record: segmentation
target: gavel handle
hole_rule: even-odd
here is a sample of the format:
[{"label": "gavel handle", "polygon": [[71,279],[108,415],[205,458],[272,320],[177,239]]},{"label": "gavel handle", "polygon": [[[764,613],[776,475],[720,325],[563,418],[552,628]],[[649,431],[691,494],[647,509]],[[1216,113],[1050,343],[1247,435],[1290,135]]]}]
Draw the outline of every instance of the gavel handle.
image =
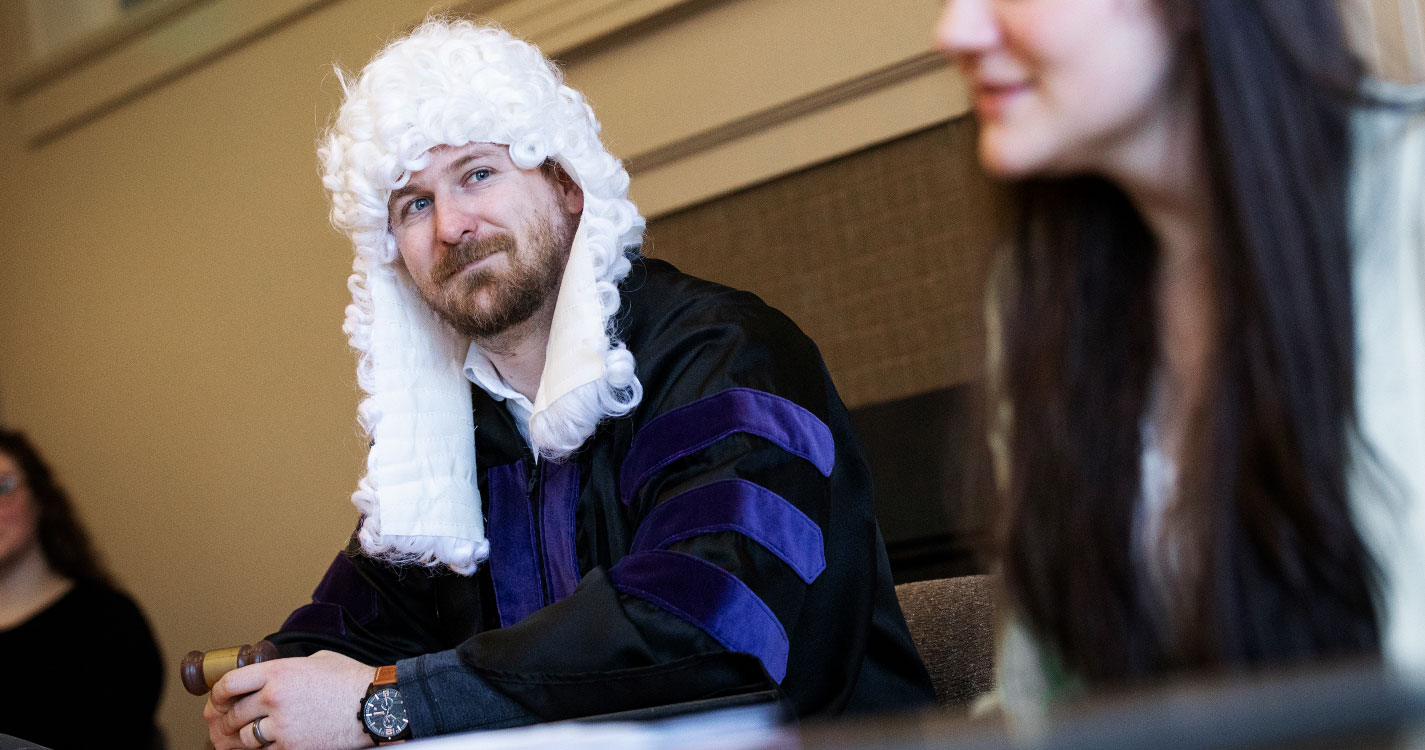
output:
[{"label": "gavel handle", "polygon": [[256,663],[273,660],[280,657],[277,647],[266,639],[253,644],[214,650],[206,652],[195,650],[188,653],[181,662],[180,673],[181,681],[188,692],[197,696],[205,695],[223,675],[236,668]]}]

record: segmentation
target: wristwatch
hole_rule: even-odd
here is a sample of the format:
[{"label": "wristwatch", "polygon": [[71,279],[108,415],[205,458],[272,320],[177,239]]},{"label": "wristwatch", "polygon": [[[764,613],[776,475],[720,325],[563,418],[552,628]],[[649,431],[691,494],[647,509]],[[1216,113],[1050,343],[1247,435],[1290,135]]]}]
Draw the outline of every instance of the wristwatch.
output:
[{"label": "wristwatch", "polygon": [[396,686],[396,665],[379,667],[376,674],[363,699],[358,715],[364,729],[378,745],[394,744],[409,739],[412,735],[408,714],[399,690]]}]

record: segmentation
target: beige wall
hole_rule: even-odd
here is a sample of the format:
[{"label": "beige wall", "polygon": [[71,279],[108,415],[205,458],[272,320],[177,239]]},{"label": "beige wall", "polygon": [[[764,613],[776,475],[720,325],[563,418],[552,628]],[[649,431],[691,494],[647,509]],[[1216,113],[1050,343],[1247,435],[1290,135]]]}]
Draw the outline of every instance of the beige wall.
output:
[{"label": "beige wall", "polygon": [[[313,154],[315,136],[337,99],[331,61],[358,67],[382,40],[421,17],[429,3],[403,0],[185,0],[185,12],[127,36],[89,39],[59,67],[11,65],[0,123],[0,420],[30,432],[54,463],[120,580],[147,607],[171,670],[162,718],[177,749],[202,747],[201,700],[184,694],[174,675],[183,652],[253,641],[274,629],[289,610],[303,602],[356,521],[348,498],[364,456],[354,421],[354,364],[340,332],[351,249],[329,226]],[[925,59],[934,1],[887,2],[868,21],[861,0],[629,0],[586,3],[605,12],[553,16],[581,3],[518,2],[477,4],[571,60],[570,75],[604,114],[606,136],[621,155],[635,157],[635,195],[662,212],[946,119],[962,107],[938,62]],[[676,170],[697,158],[733,159],[756,169],[718,171],[703,183]],[[757,71],[757,90],[730,85],[720,71]],[[926,90],[931,85],[935,100],[895,110],[879,106]],[[644,187],[673,173],[673,188]],[[842,122],[828,136],[828,112]],[[617,30],[638,21],[636,34]]]},{"label": "beige wall", "polygon": [[28,14],[25,0],[0,0],[0,18],[6,19],[0,26],[0,72],[17,69],[25,60],[30,48],[28,33]]},{"label": "beige wall", "polygon": [[1425,82],[1425,0],[1343,0],[1342,4],[1348,27],[1356,40],[1360,53],[1373,73],[1388,80],[1410,82]]},{"label": "beige wall", "polygon": [[[393,27],[382,0],[345,3],[166,86],[38,150],[6,138],[0,195],[0,383],[5,421],[30,432],[57,467],[115,572],[147,609],[170,665],[188,650],[251,641],[274,629],[291,605],[302,602],[355,521],[346,501],[361,457],[351,415],[354,401],[350,360],[339,333],[348,247],[322,223],[325,210],[311,155],[315,125],[327,116],[334,90],[328,66],[333,57],[357,63]],[[171,670],[163,718],[176,749],[202,747],[201,704],[178,687]],[[344,29],[344,34],[320,33],[326,23]],[[8,111],[3,133],[16,133]]]}]

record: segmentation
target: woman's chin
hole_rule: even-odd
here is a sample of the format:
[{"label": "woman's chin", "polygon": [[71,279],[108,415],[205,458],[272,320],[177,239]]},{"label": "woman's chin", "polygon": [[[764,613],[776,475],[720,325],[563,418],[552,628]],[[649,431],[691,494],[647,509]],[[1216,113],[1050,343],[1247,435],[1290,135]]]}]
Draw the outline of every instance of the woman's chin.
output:
[{"label": "woman's chin", "polygon": [[978,143],[978,155],[981,166],[991,176],[1005,180],[1014,180],[1029,177],[1044,171],[1045,165],[1033,145],[1016,138],[1002,126],[991,125],[981,130]]},{"label": "woman's chin", "polygon": [[1035,175],[1042,171],[1040,165],[1025,158],[1023,153],[999,148],[987,148],[982,145],[979,155],[979,160],[982,167],[990,176],[1003,180],[1015,180],[1027,178]]}]

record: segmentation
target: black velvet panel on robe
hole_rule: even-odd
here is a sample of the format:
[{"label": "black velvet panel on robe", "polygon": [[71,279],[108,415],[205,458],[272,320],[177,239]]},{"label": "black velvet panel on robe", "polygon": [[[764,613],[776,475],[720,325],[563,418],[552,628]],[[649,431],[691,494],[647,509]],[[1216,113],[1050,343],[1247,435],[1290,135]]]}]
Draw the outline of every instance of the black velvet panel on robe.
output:
[{"label": "black velvet panel on robe", "polygon": [[618,328],[635,357],[645,396],[631,415],[606,421],[566,465],[534,460],[505,406],[475,387],[477,469],[492,557],[471,577],[377,562],[360,553],[355,541],[335,561],[308,605],[298,609],[272,638],[290,656],[330,648],[374,665],[453,648],[475,673],[536,716],[551,720],[776,688],[799,715],[914,708],[933,702],[932,690],[899,610],[872,506],[871,480],[847,414],[814,345],[791,321],[755,296],[683,275],[663,261],[638,258],[623,286]]}]

